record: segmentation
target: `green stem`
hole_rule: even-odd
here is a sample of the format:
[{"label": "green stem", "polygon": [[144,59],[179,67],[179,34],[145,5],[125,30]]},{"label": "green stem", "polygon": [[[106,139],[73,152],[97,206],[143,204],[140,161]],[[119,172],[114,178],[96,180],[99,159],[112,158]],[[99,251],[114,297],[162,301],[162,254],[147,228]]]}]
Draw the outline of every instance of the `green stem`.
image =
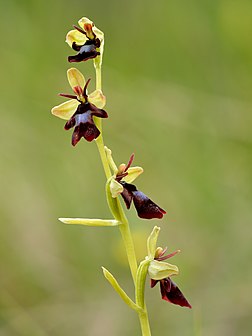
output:
[{"label": "green stem", "polygon": [[125,247],[129,264],[134,284],[136,283],[137,269],[137,262],[135,252],[134,245],[129,225],[129,223],[126,216],[124,212],[121,204],[118,198],[117,199],[117,205],[120,215],[122,224],[119,227]]},{"label": "green stem", "polygon": [[95,66],[96,76],[96,87],[97,91],[99,89],[100,91],[102,87],[101,76],[101,69],[100,65],[96,64]]},{"label": "green stem", "polygon": [[101,132],[100,136],[96,139],[96,142],[99,152],[103,166],[106,177],[108,180],[111,176],[111,173],[108,161],[107,160],[106,153],[104,148],[104,144],[102,134],[102,122],[101,118],[95,118],[95,121],[96,125],[100,131]]},{"label": "green stem", "polygon": [[[116,212],[120,214],[121,223],[119,227],[124,244],[134,284],[136,285],[137,279],[137,262],[134,245],[128,221],[121,204],[118,198],[116,198],[115,206],[118,208]],[[99,151],[102,163],[105,173],[107,179],[111,178],[111,172],[104,147],[104,143],[102,135],[102,120],[99,118],[95,118],[95,122],[100,131],[100,136],[95,140]],[[142,336],[151,336],[147,310],[145,304],[142,307],[143,311],[139,312],[138,314],[142,332]],[[101,67],[96,64],[95,68],[96,72],[96,88],[101,90],[102,86],[101,81]],[[144,290],[143,292],[143,297],[144,295]],[[144,301],[144,296],[143,298],[143,303]]]},{"label": "green stem", "polygon": [[151,336],[151,332],[148,318],[147,310],[145,308],[145,311],[141,313],[138,314],[141,327],[142,335],[143,336]]}]

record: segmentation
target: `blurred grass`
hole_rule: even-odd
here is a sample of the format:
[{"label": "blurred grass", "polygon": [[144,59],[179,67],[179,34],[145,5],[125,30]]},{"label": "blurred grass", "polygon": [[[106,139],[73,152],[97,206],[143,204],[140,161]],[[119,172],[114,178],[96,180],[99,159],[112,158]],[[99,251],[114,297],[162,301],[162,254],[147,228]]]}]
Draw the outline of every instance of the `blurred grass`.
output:
[{"label": "blurred grass", "polygon": [[[138,187],[169,212],[163,222],[136,219],[134,209],[130,210],[129,215],[137,244],[139,260],[145,256],[145,239],[155,223],[162,226],[159,245],[168,245],[170,250],[179,248],[183,251],[175,261],[182,271],[176,281],[194,307],[193,312],[161,302],[159,290],[146,288],[153,334],[198,335],[249,335],[252,328],[251,317],[252,305],[251,287],[252,273],[250,265],[252,254],[251,206],[252,194],[251,154],[252,60],[252,2],[243,0],[199,1],[128,1],[124,3],[113,0],[90,2],[76,1],[16,1],[0,2],[2,40],[1,61],[1,113],[0,154],[1,192],[0,201],[1,237],[0,252],[1,268],[0,317],[0,334],[5,336],[26,335],[135,335],[140,334],[135,314],[128,310],[103,279],[100,266],[104,265],[112,271],[126,290],[132,295],[132,286],[118,232],[113,229],[70,227],[60,224],[56,218],[66,216],[109,217],[103,193],[105,182],[95,145],[82,142],[74,150],[70,144],[70,133],[63,131],[63,123],[50,115],[50,108],[64,100],[55,95],[59,92],[70,92],[66,78],[67,56],[72,53],[64,41],[65,34],[80,17],[89,16],[107,34],[103,75],[104,91],[107,97],[109,117],[104,123],[105,142],[112,148],[117,162],[125,162],[131,153],[135,151],[135,163],[144,167],[146,173],[138,180]],[[88,76],[93,76],[92,65],[86,63],[77,67]]]}]

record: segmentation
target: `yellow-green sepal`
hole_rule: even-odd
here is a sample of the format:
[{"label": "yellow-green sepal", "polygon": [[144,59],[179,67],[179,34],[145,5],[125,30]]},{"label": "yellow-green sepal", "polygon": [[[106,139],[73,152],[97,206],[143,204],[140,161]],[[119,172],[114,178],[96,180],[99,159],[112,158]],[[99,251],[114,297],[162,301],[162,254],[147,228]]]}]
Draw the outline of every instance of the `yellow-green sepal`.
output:
[{"label": "yellow-green sepal", "polygon": [[147,240],[147,246],[148,256],[150,260],[154,259],[155,258],[156,248],[157,241],[160,230],[160,227],[155,226],[152,231]]},{"label": "yellow-green sepal", "polygon": [[169,277],[173,275],[177,275],[179,272],[179,270],[177,266],[165,262],[154,260],[152,260],[149,265],[148,269],[148,273],[151,279],[156,280],[161,280],[165,278]]},{"label": "yellow-green sepal", "polygon": [[135,166],[137,167],[131,167],[127,169],[127,173],[129,173],[122,179],[127,183],[132,183],[139,175],[143,173],[143,171],[144,171],[142,167],[141,167]]},{"label": "yellow-green sepal", "polygon": [[56,106],[52,108],[51,113],[56,116],[64,120],[69,120],[75,112],[79,104],[79,103],[77,100],[73,99],[71,99]]},{"label": "yellow-green sepal", "polygon": [[75,89],[77,87],[83,90],[84,87],[86,83],[85,77],[84,76],[78,69],[74,68],[71,68],[67,70],[67,75],[68,81],[70,85],[73,90],[73,91],[77,93]]}]

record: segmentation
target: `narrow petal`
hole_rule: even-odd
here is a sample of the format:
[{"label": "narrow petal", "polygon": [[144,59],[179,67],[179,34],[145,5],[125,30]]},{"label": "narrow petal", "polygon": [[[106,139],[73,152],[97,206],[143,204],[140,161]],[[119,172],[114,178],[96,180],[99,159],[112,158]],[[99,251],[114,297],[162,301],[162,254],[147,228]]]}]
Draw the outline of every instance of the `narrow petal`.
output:
[{"label": "narrow petal", "polygon": [[79,96],[81,95],[86,82],[84,77],[83,74],[77,69],[75,68],[71,68],[67,70],[67,75],[69,83],[74,92]]},{"label": "narrow petal", "polygon": [[89,94],[88,98],[89,102],[93,104],[97,107],[101,109],[105,106],[106,102],[106,98],[103,94],[101,90],[96,90]]},{"label": "narrow petal", "polygon": [[71,48],[74,41],[77,45],[82,45],[87,41],[87,37],[83,34],[80,32],[76,30],[72,30],[68,32],[66,36],[66,41]]},{"label": "narrow petal", "polygon": [[139,167],[131,167],[127,169],[128,176],[127,174],[123,179],[123,181],[127,182],[128,183],[132,183],[139,175],[143,173],[143,168]]},{"label": "narrow petal", "polygon": [[142,192],[137,190],[138,191],[133,191],[133,201],[139,217],[145,219],[151,219],[156,218],[161,219],[166,212],[156,204],[143,193]]},{"label": "narrow petal", "polygon": [[74,114],[79,104],[79,103],[77,100],[73,99],[71,100],[69,100],[59,105],[52,108],[51,113],[56,116],[60,118],[65,120],[69,120],[73,114]]}]

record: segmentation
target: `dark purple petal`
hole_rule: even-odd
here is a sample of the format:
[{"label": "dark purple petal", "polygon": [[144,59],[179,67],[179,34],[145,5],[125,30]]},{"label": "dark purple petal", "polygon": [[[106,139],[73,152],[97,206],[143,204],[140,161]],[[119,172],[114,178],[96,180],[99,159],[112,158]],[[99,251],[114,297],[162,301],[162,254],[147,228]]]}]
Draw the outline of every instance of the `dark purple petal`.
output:
[{"label": "dark purple petal", "polygon": [[164,278],[166,279],[160,280],[160,287],[162,298],[162,299],[174,304],[184,307],[192,308],[192,307],[188,301],[186,299],[183,294],[175,283],[169,278]]},{"label": "dark purple petal", "polygon": [[151,219],[156,218],[161,219],[166,212],[166,211],[161,208],[145,195],[145,194],[140,191],[136,190],[137,191],[133,191],[133,201],[139,217],[145,219]]}]

